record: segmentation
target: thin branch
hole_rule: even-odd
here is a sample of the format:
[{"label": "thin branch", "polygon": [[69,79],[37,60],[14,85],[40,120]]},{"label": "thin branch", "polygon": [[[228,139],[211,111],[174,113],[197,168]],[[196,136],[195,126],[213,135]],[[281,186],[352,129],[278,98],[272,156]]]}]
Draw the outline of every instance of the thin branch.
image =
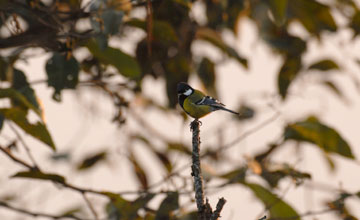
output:
[{"label": "thin branch", "polygon": [[6,154],[10,159],[17,163],[22,165],[31,170],[33,170],[37,168],[28,164],[22,160],[14,156],[11,152],[11,151],[1,146],[0,145],[0,150]]},{"label": "thin branch", "polygon": [[0,207],[3,207],[13,211],[27,215],[34,217],[43,217],[53,219],[70,219],[81,220],[85,220],[82,218],[77,217],[74,215],[70,214],[62,216],[59,216],[45,213],[37,212],[32,212],[24,209],[11,206],[8,204],[4,202],[0,201]]},{"label": "thin branch", "polygon": [[40,170],[40,168],[36,162],[31,152],[29,147],[28,146],[25,141],[20,134],[12,124],[10,121],[8,124],[10,128],[15,134],[25,149],[26,152],[29,158],[33,164],[33,168],[34,167],[39,170]]},{"label": "thin branch", "polygon": [[86,196],[85,192],[83,192],[82,195],[87,205],[94,216],[95,218],[95,220],[96,220],[100,219],[98,217],[98,215],[95,209],[90,201]]}]

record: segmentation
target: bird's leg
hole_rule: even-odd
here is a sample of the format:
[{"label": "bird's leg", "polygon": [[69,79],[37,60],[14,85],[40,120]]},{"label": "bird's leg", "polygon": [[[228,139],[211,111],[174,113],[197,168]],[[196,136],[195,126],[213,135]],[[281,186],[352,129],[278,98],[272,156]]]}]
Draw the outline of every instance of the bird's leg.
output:
[{"label": "bird's leg", "polygon": [[198,123],[201,127],[202,123],[202,122],[197,119],[193,119],[195,120],[191,122],[190,127],[190,131],[193,131],[194,127],[196,127]]}]

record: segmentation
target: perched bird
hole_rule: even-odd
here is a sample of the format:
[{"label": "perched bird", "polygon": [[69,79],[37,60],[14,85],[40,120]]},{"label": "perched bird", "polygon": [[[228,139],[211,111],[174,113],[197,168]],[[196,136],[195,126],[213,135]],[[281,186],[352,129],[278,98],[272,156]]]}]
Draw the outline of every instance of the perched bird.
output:
[{"label": "perched bird", "polygon": [[186,83],[180,82],[177,86],[178,100],[180,105],[187,114],[196,119],[198,119],[214,111],[220,110],[224,110],[234,114],[240,114],[224,107],[225,105],[221,103],[217,100],[209,96],[204,95],[201,91],[194,89]]}]

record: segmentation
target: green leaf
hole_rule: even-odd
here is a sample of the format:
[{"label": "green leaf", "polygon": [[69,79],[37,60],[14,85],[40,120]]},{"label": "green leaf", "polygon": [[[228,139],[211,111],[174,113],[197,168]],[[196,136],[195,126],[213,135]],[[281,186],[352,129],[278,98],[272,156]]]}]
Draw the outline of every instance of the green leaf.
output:
[{"label": "green leaf", "polygon": [[155,194],[151,194],[151,193],[143,195],[139,197],[134,201],[133,202],[129,201],[126,200],[119,195],[118,194],[106,193],[108,194],[103,194],[109,197],[110,201],[106,206],[106,210],[108,214],[108,218],[106,219],[119,219],[134,220],[139,218],[138,213],[139,209],[144,208],[151,199],[154,198]]},{"label": "green leaf", "polygon": [[158,210],[156,213],[155,220],[171,219],[170,217],[172,216],[172,212],[178,209],[179,209],[179,205],[178,200],[179,200],[179,196],[178,192],[170,192],[166,195],[168,196],[162,201]]},{"label": "green leaf", "polygon": [[238,61],[241,64],[246,68],[248,68],[248,64],[246,59],[242,57],[237,53],[235,49],[229,46],[224,42],[219,34],[213,30],[208,28],[199,28],[196,34],[197,38],[208,42],[218,48],[226,54]]},{"label": "green leaf", "polygon": [[322,85],[323,85],[329,89],[336,94],[339,98],[343,99],[345,98],[343,94],[336,84],[333,82],[329,80],[324,80],[323,82],[322,80]]},{"label": "green leaf", "polygon": [[314,116],[311,116],[304,121],[300,121],[289,125],[285,128],[284,135],[285,140],[291,140],[302,141],[312,143],[319,147],[321,149],[327,152],[335,153],[345,157],[353,159],[355,158],[348,143],[340,135],[336,130],[322,123]]},{"label": "green leaf", "polygon": [[279,72],[278,79],[278,86],[279,92],[283,99],[285,99],[290,85],[296,77],[298,74],[301,68],[301,57],[292,57],[292,56],[286,58]]},{"label": "green leaf", "polygon": [[104,152],[100,152],[94,155],[91,155],[85,158],[78,164],[77,169],[80,170],[86,170],[92,167],[97,164],[97,163],[101,161],[106,160],[107,156],[107,152],[103,151]]},{"label": "green leaf", "polygon": [[61,101],[61,97],[60,94],[63,89],[73,89],[77,86],[78,82],[79,68],[79,64],[77,60],[72,56],[69,60],[66,56],[56,52],[46,63],[46,70],[48,78],[48,86],[52,87],[56,90],[53,95],[53,99],[57,101]]},{"label": "green leaf", "polygon": [[102,62],[105,64],[114,66],[119,72],[121,74],[126,77],[133,79],[135,79],[139,77],[141,73],[140,67],[135,59],[129,55],[116,48],[108,47],[102,51],[99,47],[98,43],[93,40],[91,40],[87,42],[86,46],[92,54]]},{"label": "green leaf", "polygon": [[319,61],[313,64],[308,67],[309,70],[317,70],[324,71],[335,70],[339,70],[340,68],[337,63],[329,59],[326,59]]},{"label": "green leaf", "polygon": [[258,184],[246,183],[245,186],[249,187],[258,199],[260,199],[268,211],[269,211],[270,215],[269,219],[290,219],[299,220],[300,218],[298,213],[288,204],[281,199],[276,195],[271,192],[267,189]]},{"label": "green leaf", "polygon": [[19,172],[12,176],[13,177],[30,178],[35,179],[46,180],[50,180],[57,183],[64,184],[66,181],[64,177],[56,174],[46,173],[44,173],[38,170],[31,170],[29,171],[25,171]]},{"label": "green leaf", "polygon": [[359,35],[360,31],[360,12],[358,9],[354,14],[349,25],[349,26],[353,31],[354,32],[353,37],[357,37],[355,36]]},{"label": "green leaf", "polygon": [[[178,38],[175,31],[171,25],[168,22],[164,21],[157,20],[153,20],[152,27],[153,25],[152,29],[153,39],[162,43],[174,43],[178,41]],[[147,21],[145,21],[138,19],[131,19],[126,23],[127,25],[139,28],[147,32]]]},{"label": "green leaf", "polygon": [[25,131],[28,134],[48,145],[51,149],[56,150],[54,143],[47,129],[46,125],[41,122],[37,122],[36,124],[32,124],[27,120],[26,116],[26,112],[20,109],[16,108],[8,108],[10,109],[2,108],[4,109],[0,109],[0,114],[6,118],[7,119],[12,121]]},{"label": "green leaf", "polygon": [[13,69],[12,86],[12,87],[24,96],[40,113],[41,111],[41,110],[35,94],[35,92],[30,86],[24,73],[21,71],[17,69]]},{"label": "green leaf", "polygon": [[203,58],[199,65],[198,70],[197,72],[200,79],[206,88],[209,93],[209,95],[216,97],[217,95],[215,83],[216,79],[215,69],[215,65],[212,61],[207,58]]},{"label": "green leaf", "polygon": [[37,115],[41,117],[41,110],[35,106],[22,94],[14,89],[10,88],[6,89],[0,89],[0,98],[10,98],[12,101],[22,105],[23,106],[34,111]]},{"label": "green leaf", "polygon": [[333,32],[337,30],[337,26],[331,13],[330,7],[315,0],[291,0],[291,4],[288,4],[289,13],[289,17],[297,20],[312,34],[318,36],[323,31],[329,31]]},{"label": "green leaf", "polygon": [[270,7],[271,12],[275,20],[275,23],[279,26],[283,25],[285,22],[286,18],[286,14],[287,10],[288,0],[269,0],[268,3]]}]

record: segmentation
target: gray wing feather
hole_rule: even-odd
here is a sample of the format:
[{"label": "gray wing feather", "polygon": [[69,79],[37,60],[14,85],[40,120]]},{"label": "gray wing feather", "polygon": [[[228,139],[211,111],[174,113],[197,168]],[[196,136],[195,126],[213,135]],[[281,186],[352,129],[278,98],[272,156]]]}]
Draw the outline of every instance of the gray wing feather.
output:
[{"label": "gray wing feather", "polygon": [[220,108],[221,108],[225,105],[214,98],[209,96],[206,96],[204,97],[200,100],[195,103],[198,105],[207,105],[217,108],[215,107]]}]

